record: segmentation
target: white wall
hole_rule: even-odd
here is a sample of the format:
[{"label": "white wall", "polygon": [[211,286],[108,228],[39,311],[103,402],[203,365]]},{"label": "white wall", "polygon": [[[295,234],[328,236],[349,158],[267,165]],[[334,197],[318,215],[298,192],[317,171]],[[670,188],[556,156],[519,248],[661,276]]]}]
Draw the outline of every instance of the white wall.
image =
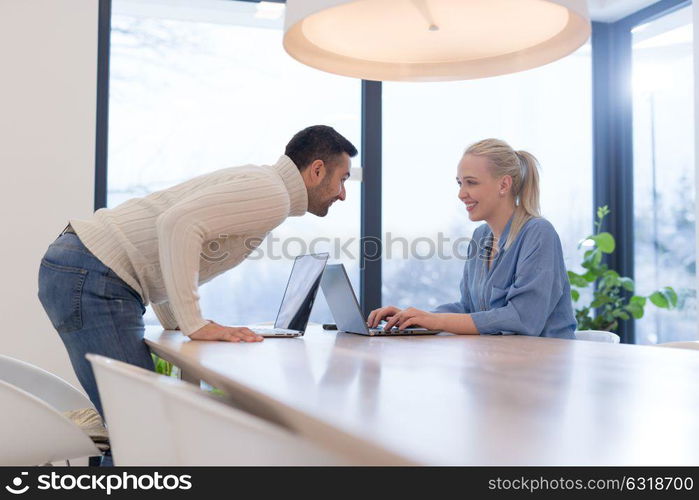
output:
[{"label": "white wall", "polygon": [[69,217],[86,217],[92,214],[94,183],[98,0],[0,0],[0,202],[1,230],[0,257],[0,352],[32,362],[77,384],[64,347],[47,318],[37,298],[37,277],[40,260],[47,247],[62,229]]}]

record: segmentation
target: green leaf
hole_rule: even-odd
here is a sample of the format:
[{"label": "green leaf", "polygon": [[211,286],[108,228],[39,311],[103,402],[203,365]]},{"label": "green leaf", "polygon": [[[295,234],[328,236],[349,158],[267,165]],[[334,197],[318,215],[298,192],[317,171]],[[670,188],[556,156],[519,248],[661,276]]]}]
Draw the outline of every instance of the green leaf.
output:
[{"label": "green leaf", "polygon": [[600,284],[601,288],[618,288],[620,285],[620,279],[618,278],[618,274],[614,273],[615,274],[609,274],[605,273],[605,275]]},{"label": "green leaf", "polygon": [[603,252],[609,254],[613,252],[615,248],[615,239],[609,232],[603,232],[598,234],[591,237],[592,240],[594,240],[598,248]]},{"label": "green leaf", "polygon": [[667,309],[669,304],[668,300],[664,294],[659,291],[654,291],[649,297],[650,301],[656,306],[660,308],[664,308]]},{"label": "green leaf", "polygon": [[601,262],[602,258],[602,252],[598,251],[596,251],[594,256],[593,263],[595,267],[599,266]]},{"label": "green leaf", "polygon": [[582,275],[583,279],[589,283],[594,283],[599,277],[599,273],[593,269],[589,269],[586,273]]},{"label": "green leaf", "polygon": [[602,206],[598,207],[597,212],[597,217],[598,219],[602,219],[607,215],[611,212],[610,211],[607,205]]},{"label": "green leaf", "polygon": [[628,302],[632,305],[638,305],[642,308],[645,307],[647,301],[646,297],[640,296],[632,296]]},{"label": "green leaf", "polygon": [[624,308],[629,312],[630,312],[635,319],[640,319],[643,317],[644,311],[644,307],[636,303],[630,303]]},{"label": "green leaf", "polygon": [[572,271],[568,271],[568,277],[570,282],[572,286],[583,288],[588,286],[588,282],[583,277]]},{"label": "green leaf", "polygon": [[632,279],[625,277],[619,278],[619,280],[622,287],[628,291],[633,292],[634,290],[634,283]]},{"label": "green leaf", "polygon": [[624,320],[629,320],[630,318],[630,316],[625,312],[621,310],[616,310],[613,312],[613,316],[616,317],[620,318]]},{"label": "green leaf", "polygon": [[599,274],[594,270],[588,270],[584,275],[583,273],[582,278],[586,280],[587,282],[591,283],[595,281],[598,278]]},{"label": "green leaf", "polygon": [[588,269],[592,269],[596,267],[600,264],[602,257],[602,253],[599,249],[595,248],[596,249],[589,250],[584,253],[584,257],[582,265],[583,267]]},{"label": "green leaf", "polygon": [[672,309],[676,307],[677,303],[677,295],[672,287],[665,287],[657,291],[653,292],[649,298],[653,304],[660,308],[668,309]]},{"label": "green leaf", "polygon": [[579,299],[580,295],[578,291],[574,289],[572,289],[571,292],[571,296],[573,301],[577,301]]},{"label": "green leaf", "polygon": [[155,372],[164,375],[168,376],[172,376],[173,368],[173,364],[151,353],[151,356],[154,364]]},{"label": "green leaf", "polygon": [[597,308],[609,303],[613,301],[613,299],[605,295],[598,295],[596,294],[595,300],[592,302],[591,307],[593,308]]},{"label": "green leaf", "polygon": [[677,306],[677,298],[678,300],[677,294],[672,287],[666,286],[668,287],[664,287],[661,291],[668,301],[670,305],[669,309],[674,308]]}]

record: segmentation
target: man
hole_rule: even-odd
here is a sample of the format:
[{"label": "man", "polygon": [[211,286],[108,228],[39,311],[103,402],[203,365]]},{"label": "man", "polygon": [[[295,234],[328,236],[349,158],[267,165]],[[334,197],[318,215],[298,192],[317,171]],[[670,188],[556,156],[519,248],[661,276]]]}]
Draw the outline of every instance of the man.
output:
[{"label": "man", "polygon": [[[151,303],[160,322],[166,329],[177,329],[195,340],[258,341],[263,339],[247,328],[222,325],[203,319],[199,305],[198,286],[242,262],[268,233],[290,216],[300,216],[308,212],[323,218],[335,201],[346,199],[344,183],[349,176],[351,158],[357,154],[356,147],[331,127],[319,125],[300,130],[289,142],[283,156],[272,166],[247,165],[215,171],[141,198],[132,199],[112,209],[100,209],[88,220],[71,220],[69,226],[49,248],[42,261],[39,274],[39,299],[66,347],[79,380],[101,413],[94,376],[85,356],[87,352],[100,354],[153,370],[149,349],[143,342],[145,306]],[[223,259],[207,259],[204,248],[219,247]]]}]

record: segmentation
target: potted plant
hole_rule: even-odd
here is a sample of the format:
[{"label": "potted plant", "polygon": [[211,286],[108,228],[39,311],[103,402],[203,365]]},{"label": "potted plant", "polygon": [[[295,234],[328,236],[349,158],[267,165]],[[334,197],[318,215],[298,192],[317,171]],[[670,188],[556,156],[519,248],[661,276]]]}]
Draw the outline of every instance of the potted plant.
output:
[{"label": "potted plant", "polygon": [[[602,221],[610,212],[607,206],[598,207],[594,233],[581,241],[578,247],[586,246],[590,247],[584,254],[582,266],[586,271],[582,274],[568,270],[568,276],[571,286],[571,296],[576,307],[575,312],[579,330],[593,330],[616,331],[619,320],[638,319],[643,317],[645,307],[648,300],[659,308],[674,309],[677,305],[677,295],[672,287],[667,286],[655,291],[648,296],[634,295],[635,284],[631,278],[621,276],[602,262],[603,254],[613,254],[615,247],[615,239],[609,232],[601,232]],[[593,298],[589,304],[578,307],[577,303],[581,296],[580,291],[593,286]]]}]

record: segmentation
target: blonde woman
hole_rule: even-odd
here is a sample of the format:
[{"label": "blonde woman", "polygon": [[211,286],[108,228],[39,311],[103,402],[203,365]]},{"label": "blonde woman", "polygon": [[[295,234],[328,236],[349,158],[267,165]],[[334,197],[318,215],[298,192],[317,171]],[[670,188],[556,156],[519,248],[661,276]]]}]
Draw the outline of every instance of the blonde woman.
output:
[{"label": "blonde woman", "polygon": [[369,327],[375,327],[386,318],[385,328],[417,326],[460,334],[516,334],[573,339],[576,326],[560,240],[552,224],[540,216],[538,162],[533,155],[525,151],[515,151],[506,142],[495,139],[486,139],[471,145],[465,152],[457,168],[458,197],[463,202],[471,221],[486,221],[474,231],[472,242],[473,256],[465,262],[460,302],[443,304],[430,313],[412,307],[405,309],[389,306],[373,310],[368,318]]}]

